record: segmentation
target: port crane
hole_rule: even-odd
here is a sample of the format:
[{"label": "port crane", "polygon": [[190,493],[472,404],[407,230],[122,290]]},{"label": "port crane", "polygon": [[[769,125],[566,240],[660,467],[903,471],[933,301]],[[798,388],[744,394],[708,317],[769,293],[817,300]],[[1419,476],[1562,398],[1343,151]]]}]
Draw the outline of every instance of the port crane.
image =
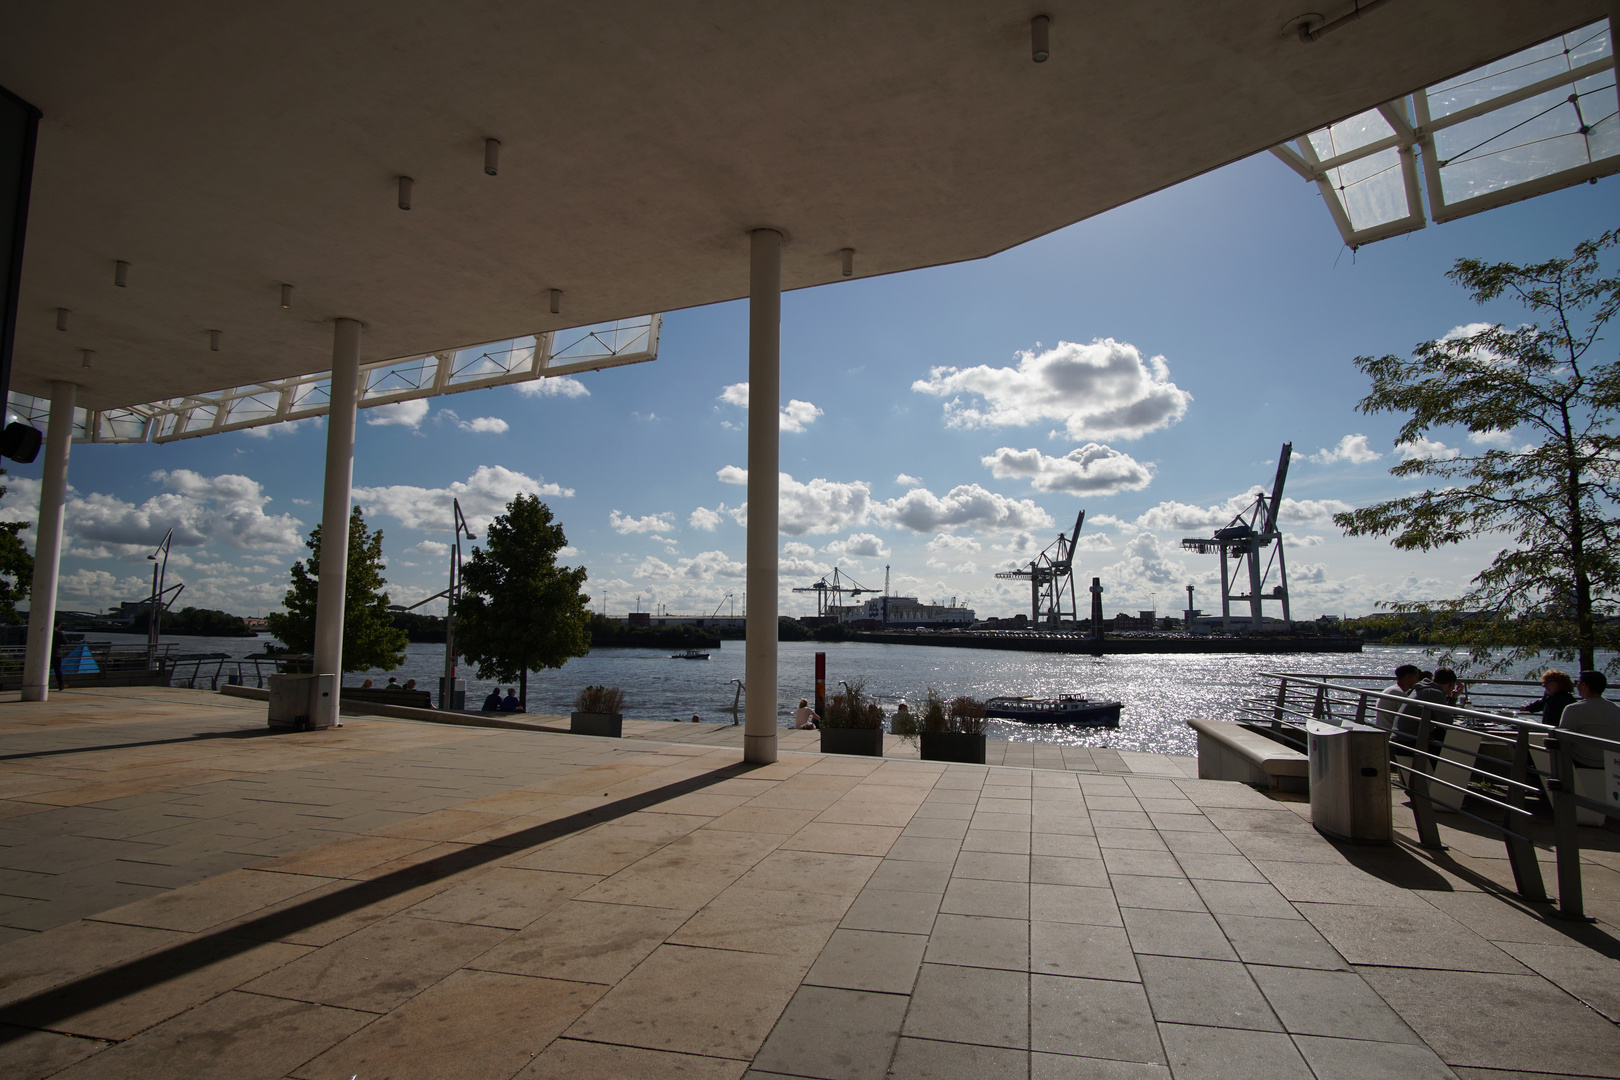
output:
[{"label": "port crane", "polygon": [[846,595],[853,599],[864,593],[876,593],[878,590],[862,586],[846,575],[842,575],[839,569],[835,568],[830,576],[825,576],[820,580],[809,586],[792,588],[794,593],[815,593],[817,601],[817,617],[826,617],[828,608],[841,606]]},{"label": "port crane", "polygon": [[[1250,630],[1258,632],[1262,624],[1262,602],[1266,600],[1280,601],[1284,623],[1291,622],[1282,536],[1277,525],[1283,490],[1290,461],[1292,443],[1282,445],[1273,487],[1269,497],[1264,491],[1256,492],[1253,502],[1210,538],[1183,538],[1181,548],[1202,554],[1219,553],[1221,568],[1221,610],[1224,630],[1230,634],[1232,627],[1232,601],[1248,601],[1250,608]],[[1274,567],[1276,572],[1276,584],[1266,591]],[[1246,574],[1248,593],[1237,592]]]},{"label": "port crane", "polygon": [[996,579],[1029,579],[1031,586],[1032,620],[1035,625],[1046,624],[1054,629],[1061,626],[1066,617],[1072,625],[1077,619],[1077,605],[1072,573],[1072,564],[1078,537],[1083,525],[1084,509],[1078,512],[1072,535],[1058,534],[1056,540],[1025,567],[997,573]]}]

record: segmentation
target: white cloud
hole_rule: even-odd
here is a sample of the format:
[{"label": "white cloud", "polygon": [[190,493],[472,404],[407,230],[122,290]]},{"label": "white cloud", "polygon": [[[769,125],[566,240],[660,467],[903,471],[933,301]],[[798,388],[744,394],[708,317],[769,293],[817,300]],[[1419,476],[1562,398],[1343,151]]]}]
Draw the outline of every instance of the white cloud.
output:
[{"label": "white cloud", "polygon": [[907,486],[920,486],[924,483],[922,479],[910,475],[905,473],[899,473],[895,479],[896,483]]},{"label": "white cloud", "polygon": [[1033,488],[1040,491],[1098,495],[1108,495],[1145,488],[1152,481],[1152,467],[1140,463],[1128,455],[1103,445],[1088,443],[1061,457],[1050,457],[1033,448],[1021,452],[1005,446],[980,459],[996,478],[1027,478]]},{"label": "white cloud", "polygon": [[405,549],[408,552],[442,558],[449,553],[450,546],[442,542],[430,540],[425,540]]},{"label": "white cloud", "polygon": [[1106,575],[1117,581],[1151,584],[1155,586],[1184,585],[1188,578],[1187,566],[1177,557],[1171,557],[1180,549],[1158,539],[1153,533],[1142,533],[1130,540],[1125,546],[1122,559],[1111,567]]},{"label": "white cloud", "polygon": [[717,478],[722,482],[746,487],[747,479],[747,470],[733,465],[727,465],[717,471]]},{"label": "white cloud", "polygon": [[901,526],[923,534],[967,526],[996,530],[1013,530],[1050,527],[1054,523],[1049,514],[1031,500],[1018,500],[991,492],[976,484],[956,486],[943,496],[937,496],[925,489],[914,489],[903,496],[874,506],[872,515],[882,523]]},{"label": "white cloud", "polygon": [[1396,444],[1395,449],[1401,455],[1402,461],[1439,459],[1437,460],[1447,460],[1459,457],[1462,451],[1447,446],[1443,442],[1433,441],[1420,435],[1416,440]]},{"label": "white cloud", "polygon": [[1468,434],[1469,441],[1477,445],[1489,445],[1509,447],[1513,444],[1514,438],[1512,430],[1491,430],[1480,432],[1472,432]]},{"label": "white cloud", "polygon": [[1291,533],[1283,533],[1283,540],[1288,547],[1293,548],[1303,547],[1307,548],[1323,546],[1326,542],[1324,537],[1312,534],[1298,535]]},{"label": "white cloud", "polygon": [[847,538],[830,542],[823,547],[823,551],[836,556],[878,558],[888,557],[891,553],[880,538],[874,534],[861,532],[852,534]]},{"label": "white cloud", "polygon": [[633,578],[672,581],[682,579],[709,582],[718,577],[739,580],[746,579],[746,565],[733,559],[725,553],[716,550],[703,552],[691,558],[678,559],[673,565],[655,557],[647,557],[632,573]]},{"label": "white cloud", "polygon": [[1382,455],[1371,449],[1367,436],[1360,434],[1344,435],[1335,447],[1322,449],[1313,454],[1295,456],[1303,456],[1305,460],[1318,464],[1326,465],[1344,461],[1357,465],[1379,460]]},{"label": "white cloud", "polygon": [[809,558],[815,554],[815,548],[808,544],[795,541],[790,541],[782,545],[781,550],[784,555],[797,558]]},{"label": "white cloud", "polygon": [[414,430],[418,428],[429,412],[429,402],[425,399],[412,400],[374,406],[361,411],[368,426],[384,426],[393,425],[409,427]]},{"label": "white cloud", "polygon": [[508,503],[519,494],[552,497],[573,497],[573,489],[547,483],[501,466],[480,465],[466,481],[458,481],[441,488],[426,488],[409,485],[355,488],[352,495],[368,514],[393,517],[406,527],[431,532],[451,532],[452,500],[459,500],[473,532],[482,533],[494,517],[505,512]]},{"label": "white cloud", "polygon": [[667,512],[636,518],[623,515],[619,510],[615,509],[610,512],[610,526],[621,535],[638,534],[648,534],[668,531],[674,528],[671,514]]},{"label": "white cloud", "polygon": [[[824,411],[810,402],[792,398],[779,414],[779,431],[790,433],[803,433],[816,418],[824,415]],[[749,404],[749,382],[742,382],[723,386],[719,399],[724,403],[746,409]]]},{"label": "white cloud", "polygon": [[[1252,506],[1254,499],[1263,489],[1256,485],[1244,494],[1231,496],[1225,503],[1204,507],[1172,501],[1162,502],[1139,515],[1132,524],[1137,528],[1152,531],[1169,531],[1186,532],[1224,527],[1240,513]],[[1337,499],[1315,500],[1296,500],[1285,496],[1278,509],[1279,523],[1312,524],[1328,524],[1334,514],[1347,512],[1353,509],[1350,504]]]},{"label": "white cloud", "polygon": [[558,396],[570,398],[589,396],[589,389],[583,384],[568,375],[542,378],[516,384],[518,391],[526,396]]},{"label": "white cloud", "polygon": [[1062,420],[1071,440],[1134,439],[1182,419],[1193,397],[1170,381],[1167,364],[1161,355],[1145,359],[1134,345],[1101,338],[1089,345],[1064,342],[1043,352],[1021,351],[1017,367],[934,367],[927,378],[913,382],[912,390],[950,399],[943,407],[947,426],[967,428],[1026,425],[1047,420]]},{"label": "white cloud", "polygon": [[504,433],[509,430],[509,422],[497,417],[476,417],[469,420],[458,421],[458,427],[462,430],[477,433]]},{"label": "white cloud", "polygon": [[[927,543],[927,549],[934,555],[960,557],[978,553],[982,550],[982,545],[978,541],[968,537],[945,533],[941,533]],[[1027,538],[1028,534],[1018,534]]]},{"label": "white cloud", "polygon": [[714,531],[722,520],[720,512],[700,506],[692,511],[688,519],[689,527],[703,531]]},{"label": "white cloud", "polygon": [[[869,486],[865,481],[842,482],[816,478],[808,482],[799,482],[788,473],[779,473],[779,532],[787,535],[822,534],[840,531],[846,527],[865,523],[871,508]],[[722,482],[746,486],[747,470],[729,464],[716,472]],[[740,507],[727,511],[739,524],[747,524],[746,502]]]}]

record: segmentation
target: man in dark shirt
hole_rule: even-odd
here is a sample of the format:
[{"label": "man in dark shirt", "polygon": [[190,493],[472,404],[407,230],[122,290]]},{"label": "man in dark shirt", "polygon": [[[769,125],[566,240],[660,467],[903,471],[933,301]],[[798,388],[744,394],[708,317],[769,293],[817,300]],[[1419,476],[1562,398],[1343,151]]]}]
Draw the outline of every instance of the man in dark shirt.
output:
[{"label": "man in dark shirt", "polygon": [[518,712],[523,711],[522,705],[516,695],[515,688],[508,691],[508,695],[501,701],[501,711]]},{"label": "man in dark shirt", "polygon": [[491,691],[484,701],[482,707],[482,711],[491,712],[500,711],[502,708],[502,695],[498,687]]}]

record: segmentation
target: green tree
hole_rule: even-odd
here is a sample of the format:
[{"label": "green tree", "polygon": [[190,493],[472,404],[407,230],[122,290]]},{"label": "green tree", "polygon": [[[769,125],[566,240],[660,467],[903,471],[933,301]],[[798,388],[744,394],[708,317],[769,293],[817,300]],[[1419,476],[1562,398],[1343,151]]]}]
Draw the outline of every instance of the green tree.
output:
[{"label": "green tree", "polygon": [[1494,325],[1463,336],[1422,343],[1410,357],[1358,357],[1354,363],[1371,378],[1372,392],[1359,403],[1360,412],[1406,414],[1398,442],[1420,446],[1431,431],[1451,426],[1516,448],[1491,448],[1472,454],[1416,456],[1390,469],[1394,476],[1434,478],[1434,487],[1334,517],[1350,536],[1389,536],[1397,549],[1429,551],[1482,535],[1509,542],[1456,599],[1385,605],[1396,612],[1426,614],[1421,639],[1467,652],[1474,663],[1495,671],[1543,651],[1594,669],[1597,650],[1620,646],[1620,622],[1609,620],[1620,594],[1620,552],[1615,503],[1620,487],[1620,438],[1614,431],[1616,405],[1620,405],[1620,370],[1613,345],[1604,347],[1599,333],[1620,307],[1620,276],[1603,276],[1598,256],[1620,241],[1620,229],[1577,245],[1572,256],[1529,265],[1459,259],[1448,276],[1482,304],[1505,296],[1518,300],[1540,320],[1540,325]]},{"label": "green tree", "polygon": [[[31,526],[28,521],[0,523],[0,622],[16,625],[23,621],[15,609],[17,603],[27,598],[31,584],[33,558],[26,549],[19,534]],[[0,498],[4,497],[7,489],[0,485]],[[0,469],[0,477],[6,470]]]},{"label": "green tree", "polygon": [[454,635],[458,653],[476,664],[479,678],[520,683],[520,700],[526,701],[527,672],[561,667],[569,659],[589,652],[589,598],[580,591],[587,577],[585,568],[557,567],[556,555],[567,543],[562,527],[554,522],[550,509],[535,496],[518,495],[488,528],[485,547],[475,549],[462,571],[462,594],[455,611]]},{"label": "green tree", "polygon": [[[348,532],[348,562],[344,618],[343,672],[396,668],[404,659],[407,636],[393,621],[383,570],[382,531],[369,529],[358,506],[351,511]],[[271,613],[267,619],[270,632],[296,654],[312,652],[322,539],[320,525],[313,528],[306,542],[311,556],[292,565],[291,586],[284,597],[285,612]]]}]

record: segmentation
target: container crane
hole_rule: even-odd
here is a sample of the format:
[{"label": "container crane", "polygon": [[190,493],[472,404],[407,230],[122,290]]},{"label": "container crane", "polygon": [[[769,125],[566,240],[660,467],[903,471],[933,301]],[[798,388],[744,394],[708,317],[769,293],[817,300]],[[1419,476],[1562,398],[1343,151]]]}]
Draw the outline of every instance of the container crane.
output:
[{"label": "container crane", "polygon": [[[1231,606],[1233,601],[1248,601],[1250,608],[1250,630],[1258,632],[1262,624],[1262,602],[1266,600],[1280,601],[1284,623],[1291,622],[1283,544],[1277,521],[1291,454],[1291,442],[1282,446],[1272,492],[1268,496],[1262,491],[1255,494],[1254,501],[1211,537],[1182,539],[1182,548],[1202,554],[1219,553],[1221,568],[1221,606],[1224,631],[1230,633],[1232,628]],[[1246,570],[1248,581],[1248,593],[1236,592]],[[1266,591],[1274,566],[1277,584]],[[1262,566],[1262,556],[1274,546]]]},{"label": "container crane", "polygon": [[836,567],[830,576],[825,576],[810,586],[792,588],[794,593],[815,593],[817,600],[817,617],[825,617],[829,607],[840,607],[846,595],[853,599],[864,593],[874,593],[878,590],[861,586],[851,578],[842,574]]},{"label": "container crane", "polygon": [[1040,625],[1044,621],[1053,628],[1059,628],[1066,617],[1073,624],[1077,619],[1077,605],[1072,573],[1072,564],[1078,537],[1083,525],[1084,509],[1078,513],[1071,537],[1059,532],[1054,543],[1038,555],[1028,566],[995,574],[997,579],[1028,579],[1031,584],[1032,618],[1034,625]]}]

